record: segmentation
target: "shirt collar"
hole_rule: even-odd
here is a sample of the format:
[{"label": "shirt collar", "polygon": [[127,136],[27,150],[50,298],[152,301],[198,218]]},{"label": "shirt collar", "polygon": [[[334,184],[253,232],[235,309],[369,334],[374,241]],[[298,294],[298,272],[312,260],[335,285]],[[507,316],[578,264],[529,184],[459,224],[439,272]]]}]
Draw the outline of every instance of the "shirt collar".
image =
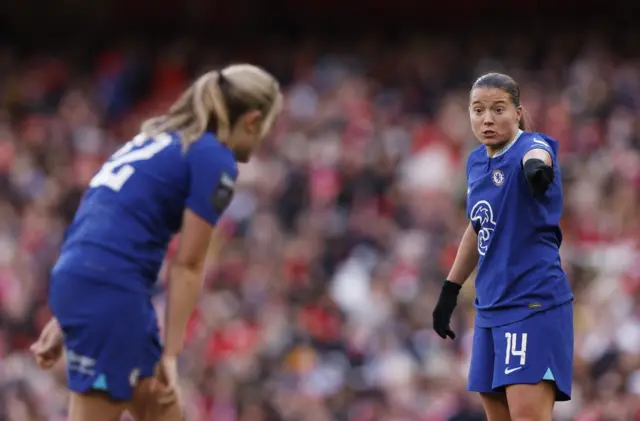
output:
[{"label": "shirt collar", "polygon": [[514,139],[512,140],[505,146],[500,150],[493,155],[494,156],[489,156],[489,158],[496,158],[505,154],[517,141],[523,132],[523,130],[518,130],[518,131]]}]

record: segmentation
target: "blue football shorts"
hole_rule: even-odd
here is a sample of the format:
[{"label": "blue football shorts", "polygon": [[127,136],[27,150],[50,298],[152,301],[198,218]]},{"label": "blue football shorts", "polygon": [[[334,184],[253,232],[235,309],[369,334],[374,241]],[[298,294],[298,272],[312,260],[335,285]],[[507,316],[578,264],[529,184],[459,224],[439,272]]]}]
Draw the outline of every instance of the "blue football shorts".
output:
[{"label": "blue football shorts", "polygon": [[106,392],[115,400],[130,400],[139,378],[152,376],[154,367],[159,360],[162,352],[156,315],[150,297],[120,289],[108,284],[73,274],[56,273],[52,278],[49,296],[49,303],[54,316],[58,319],[63,331],[69,390],[80,393],[95,390]]},{"label": "blue football shorts", "polygon": [[506,386],[517,384],[536,384],[542,381],[550,381],[556,384],[556,401],[570,401],[572,384],[574,343],[573,316],[573,303],[570,302],[546,311],[537,313],[526,319],[506,325],[492,328],[475,328],[468,385],[468,390],[478,392],[493,392],[504,391]]}]

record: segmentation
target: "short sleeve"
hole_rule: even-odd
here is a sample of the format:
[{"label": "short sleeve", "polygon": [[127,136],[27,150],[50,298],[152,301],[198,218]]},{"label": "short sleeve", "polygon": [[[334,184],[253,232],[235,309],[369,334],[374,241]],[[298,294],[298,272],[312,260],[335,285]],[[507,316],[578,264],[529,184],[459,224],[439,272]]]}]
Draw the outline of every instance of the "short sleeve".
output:
[{"label": "short sleeve", "polygon": [[222,214],[232,200],[238,171],[235,161],[230,151],[218,144],[208,145],[204,147],[197,147],[195,143],[189,150],[186,157],[189,169],[190,186],[186,203],[186,207],[214,226]]},{"label": "short sleeve", "polygon": [[541,149],[547,151],[550,155],[553,161],[555,161],[557,152],[557,145],[556,141],[545,136],[535,133],[526,139],[526,147],[524,153],[525,154],[531,150],[536,149]]}]

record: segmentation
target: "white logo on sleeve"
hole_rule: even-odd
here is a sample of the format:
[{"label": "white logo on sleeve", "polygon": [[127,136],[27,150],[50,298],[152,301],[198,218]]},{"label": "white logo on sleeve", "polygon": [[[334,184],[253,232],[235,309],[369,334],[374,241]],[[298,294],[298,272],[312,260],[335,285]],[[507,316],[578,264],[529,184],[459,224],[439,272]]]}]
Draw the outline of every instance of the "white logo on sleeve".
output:
[{"label": "white logo on sleeve", "polygon": [[488,250],[489,244],[495,230],[496,225],[492,208],[489,202],[484,200],[480,200],[474,205],[470,213],[470,220],[480,225],[480,228],[478,232],[478,240],[477,247],[479,254],[484,256]]},{"label": "white logo on sleeve", "polygon": [[[520,346],[518,350],[518,334],[507,332],[505,334],[506,341],[505,366],[504,374],[508,375],[523,368],[526,362],[526,351],[528,334],[523,332],[520,336]],[[519,362],[519,366],[509,368],[511,361],[511,357],[516,357],[516,361]]]},{"label": "white logo on sleeve", "polygon": [[544,146],[545,149],[549,150],[551,149],[549,144],[545,141],[534,137],[532,141],[537,144],[540,145]]}]

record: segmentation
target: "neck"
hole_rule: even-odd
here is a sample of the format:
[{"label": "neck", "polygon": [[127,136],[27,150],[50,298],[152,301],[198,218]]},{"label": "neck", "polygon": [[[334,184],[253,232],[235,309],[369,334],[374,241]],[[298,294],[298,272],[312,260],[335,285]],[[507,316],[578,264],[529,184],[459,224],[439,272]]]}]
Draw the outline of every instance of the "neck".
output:
[{"label": "neck", "polygon": [[511,140],[509,140],[497,145],[489,145],[485,146],[487,153],[488,156],[491,157],[503,150],[507,145],[511,143]]}]

